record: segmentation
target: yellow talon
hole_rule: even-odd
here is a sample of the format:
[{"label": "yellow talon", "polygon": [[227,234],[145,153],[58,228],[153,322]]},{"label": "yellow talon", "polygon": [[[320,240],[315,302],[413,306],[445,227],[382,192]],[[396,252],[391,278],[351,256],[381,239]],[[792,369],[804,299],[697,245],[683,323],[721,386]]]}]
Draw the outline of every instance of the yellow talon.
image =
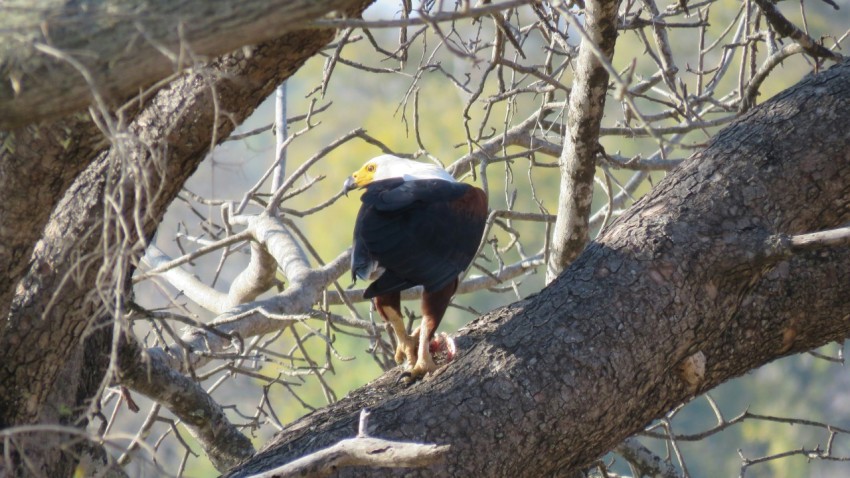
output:
[{"label": "yellow talon", "polygon": [[410,336],[405,335],[401,337],[397,336],[396,337],[398,343],[396,348],[395,357],[396,364],[401,364],[407,362],[408,366],[413,366],[417,358],[416,350],[417,344]]}]

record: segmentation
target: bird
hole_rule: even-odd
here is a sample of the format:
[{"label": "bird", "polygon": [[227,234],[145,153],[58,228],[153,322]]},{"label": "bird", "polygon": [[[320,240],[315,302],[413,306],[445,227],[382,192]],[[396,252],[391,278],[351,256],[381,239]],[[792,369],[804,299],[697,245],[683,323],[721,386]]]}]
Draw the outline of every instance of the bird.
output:
[{"label": "bird", "polygon": [[[364,297],[371,300],[382,319],[389,324],[397,340],[395,359],[397,363],[406,363],[407,371],[402,375],[412,383],[437,369],[430,350],[431,341],[459,284],[459,276],[469,266],[476,255],[484,232],[488,211],[487,195],[481,188],[458,181],[439,165],[410,160],[387,154],[372,158],[344,181],[344,193],[363,188],[361,204],[354,227],[351,269],[353,281],[376,279],[365,289]],[[418,329],[408,336],[403,320],[400,302],[400,292],[416,286],[423,286],[421,302],[422,321]]]}]

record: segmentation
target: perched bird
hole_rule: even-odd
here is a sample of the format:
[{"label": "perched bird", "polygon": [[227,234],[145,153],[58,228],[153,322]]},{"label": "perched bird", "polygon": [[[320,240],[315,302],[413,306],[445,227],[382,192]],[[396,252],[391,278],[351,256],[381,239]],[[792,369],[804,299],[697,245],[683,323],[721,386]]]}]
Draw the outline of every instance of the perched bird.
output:
[{"label": "perched bird", "polygon": [[[371,299],[382,318],[389,323],[397,339],[396,361],[400,363],[406,360],[409,368],[405,375],[415,380],[436,369],[429,348],[430,343],[458,286],[458,276],[469,266],[475,255],[483,234],[488,211],[486,194],[479,188],[456,180],[445,170],[436,165],[404,159],[390,155],[382,155],[368,161],[345,181],[344,191],[365,188],[354,230],[354,241],[351,267],[353,280],[377,278],[365,291],[364,297]],[[406,334],[400,304],[400,291],[420,285],[424,288],[421,302],[422,320],[419,329],[411,335]]]}]

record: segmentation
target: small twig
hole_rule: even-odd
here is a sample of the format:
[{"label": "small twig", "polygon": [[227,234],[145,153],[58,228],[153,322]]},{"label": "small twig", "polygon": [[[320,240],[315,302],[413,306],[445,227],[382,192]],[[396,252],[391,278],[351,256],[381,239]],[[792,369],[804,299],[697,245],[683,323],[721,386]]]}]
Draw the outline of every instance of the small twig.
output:
[{"label": "small twig", "polygon": [[252,233],[249,229],[215,242],[207,246],[202,247],[191,253],[164,263],[146,272],[133,277],[133,283],[135,284],[173,268],[191,261],[196,258],[227,246],[241,241],[251,239]]},{"label": "small twig", "polygon": [[[248,131],[244,133],[233,134],[223,140],[223,142],[235,141],[245,139],[272,130],[276,124],[272,123],[269,123],[265,125]],[[287,118],[287,123],[293,123],[301,121],[308,118],[308,113]],[[329,102],[326,104],[312,110],[313,114],[322,112],[328,109],[334,102]]]},{"label": "small twig", "polygon": [[767,0],[754,0],[761,10],[770,25],[778,34],[784,37],[789,37],[797,43],[810,55],[815,58],[826,58],[836,61],[840,61],[843,56],[824,47],[809,36],[784,17],[775,4]]},{"label": "small twig", "polygon": [[795,235],[790,238],[790,247],[796,250],[808,250],[826,247],[840,246],[850,244],[850,226],[828,230],[805,234]]}]

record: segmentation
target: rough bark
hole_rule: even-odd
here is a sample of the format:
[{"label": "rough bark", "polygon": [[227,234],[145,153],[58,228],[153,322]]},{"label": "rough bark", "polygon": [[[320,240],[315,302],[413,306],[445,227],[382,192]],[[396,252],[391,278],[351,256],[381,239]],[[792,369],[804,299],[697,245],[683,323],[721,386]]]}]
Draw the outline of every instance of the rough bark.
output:
[{"label": "rough bark", "polygon": [[[371,434],[386,438],[452,445],[444,464],[417,471],[369,470],[371,476],[554,476],[586,465],[665,412],[722,382],[779,357],[845,338],[850,332],[850,252],[846,247],[794,253],[786,236],[834,227],[850,220],[850,86],[850,61],[803,81],[754,110],[715,137],[705,150],[694,155],[623,215],[556,280],[538,294],[478,318],[458,336],[459,357],[432,376],[406,390],[393,385],[399,371],[392,372],[337,403],[296,421],[263,451],[228,476],[242,476],[279,465],[354,434],[359,409],[371,408]],[[689,358],[701,354],[705,359],[705,372],[686,370]],[[342,475],[364,474],[362,468]]]},{"label": "rough bark", "polygon": [[222,0],[211,2],[204,0],[174,2],[170,0],[147,1],[141,9],[137,3],[115,0],[81,4],[64,0],[19,0],[0,6],[0,120],[0,128],[12,128],[63,115],[91,104],[94,91],[107,103],[121,101],[145,87],[206,57],[219,56],[246,45],[254,45],[276,38],[334,10],[348,8],[359,0],[254,0],[244,1]]},{"label": "rough bark", "polygon": [[0,317],[5,317],[9,310],[10,301],[16,286],[28,267],[32,251],[54,207],[73,180],[92,160],[97,152],[107,147],[107,142],[87,114],[78,114],[46,124],[28,125],[13,132],[0,130],[0,179],[0,275],[4,280],[0,282]]},{"label": "rough bark", "polygon": [[[0,284],[0,297],[12,297],[2,303],[5,308],[12,304],[0,330],[0,429],[28,423],[53,423],[54,416],[46,407],[49,396],[61,400],[53,408],[84,412],[88,401],[103,382],[106,364],[96,358],[108,357],[113,340],[91,342],[93,350],[81,349],[81,339],[90,332],[95,319],[109,312],[103,306],[117,299],[130,282],[124,283],[147,238],[152,235],[171,200],[208,151],[210,145],[225,138],[279,84],[333,38],[333,30],[292,32],[275,40],[220,59],[170,83],[147,102],[132,122],[105,149],[88,135],[79,136],[87,155],[72,149],[68,156],[74,160],[71,173],[61,170],[62,153],[53,153],[39,180],[53,183],[48,192],[47,211],[69,182],[74,181],[47,221],[46,214],[21,226],[27,237],[14,243],[21,247],[0,259],[9,259],[0,271],[9,270],[24,277],[11,293],[6,283]],[[50,450],[40,449],[37,437],[13,453],[27,453],[40,472],[52,476],[69,476],[70,469],[49,458]],[[8,210],[22,213],[25,203],[32,207],[31,198],[25,194],[14,197],[13,190],[24,191],[27,183],[5,184],[1,193],[12,199]],[[55,381],[64,365],[68,377],[80,377],[75,390],[66,381],[58,388]],[[33,125],[25,130],[32,137],[55,132],[56,123],[45,130]],[[46,139],[51,148],[64,147],[62,137]],[[357,14],[368,2],[360,1],[348,13]],[[43,231],[40,243],[33,249],[34,233]],[[113,226],[105,227],[104,218],[112,216]],[[76,361],[70,359],[83,351],[84,360]],[[17,240],[14,230],[1,231]],[[22,165],[20,161],[10,165],[3,161],[4,168]],[[19,129],[4,138],[18,138]],[[60,387],[64,393],[52,393]]]},{"label": "rough bark", "polygon": [[[332,34],[311,34],[291,34],[255,49],[250,62],[241,55],[227,57],[214,67],[223,73],[217,80],[200,71],[164,88],[130,127],[131,141],[104,154],[80,175],[58,206],[34,255],[34,261],[25,277],[0,340],[4,366],[0,378],[14,392],[4,395],[2,411],[32,417],[37,414],[41,393],[26,388],[51,382],[38,377],[53,377],[60,361],[50,360],[63,356],[80,337],[98,302],[88,300],[96,285],[98,271],[104,257],[92,257],[91,262],[78,259],[98,250],[102,237],[105,196],[112,194],[122,195],[130,201],[121,205],[122,221],[135,226],[134,211],[142,207],[140,230],[146,235],[152,234],[165,209],[187,178],[203,158],[210,144],[209,132],[215,122],[223,138],[234,128],[231,118],[244,118],[271,92],[276,84],[294,71],[307,58],[332,38]],[[135,188],[140,178],[145,178],[150,186],[137,205]],[[220,111],[229,111],[232,117],[216,116],[211,88],[217,91]],[[38,343],[53,342],[52,353],[37,359],[42,352]],[[85,275],[59,287],[69,273],[79,274],[82,269]],[[17,394],[30,398],[27,405],[9,397]],[[54,296],[57,301],[43,318],[48,302]],[[132,246],[139,237],[126,237],[124,241]],[[168,150],[167,158],[155,153]],[[118,238],[107,238],[112,247]],[[29,367],[15,367],[19,363],[28,363]]]},{"label": "rough bark", "polygon": [[593,195],[593,185],[599,146],[598,139],[607,93],[609,74],[594,49],[598,48],[607,63],[613,57],[617,36],[618,0],[588,0],[585,4],[585,29],[588,36],[582,39],[576,64],[573,84],[569,97],[569,111],[563,147],[559,158],[560,182],[557,219],[554,227],[552,248],[547,263],[547,282],[552,280],[577,257],[588,243],[590,233],[589,220]]},{"label": "rough bark", "polygon": [[[123,338],[118,356],[118,379],[122,384],[148,396],[156,396],[159,403],[171,410],[181,421],[193,437],[204,445],[204,451],[217,469],[225,470],[254,454],[254,449],[249,438],[242,434],[234,427],[223,426],[229,423],[221,406],[195,381],[167,366],[162,361],[149,361],[140,344],[136,343],[134,338]],[[203,403],[195,408],[185,407],[186,403]],[[210,411],[209,415],[203,411]]]}]

